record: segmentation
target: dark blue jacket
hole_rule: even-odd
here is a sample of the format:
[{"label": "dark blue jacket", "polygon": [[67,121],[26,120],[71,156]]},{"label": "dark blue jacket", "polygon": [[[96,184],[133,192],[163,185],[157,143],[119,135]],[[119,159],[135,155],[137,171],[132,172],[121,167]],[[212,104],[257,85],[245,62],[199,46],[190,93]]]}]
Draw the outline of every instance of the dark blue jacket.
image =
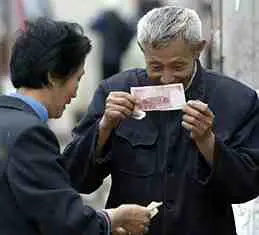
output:
[{"label": "dark blue jacket", "polygon": [[89,207],[83,206],[82,201],[78,193],[71,187],[69,176],[60,161],[60,150],[58,142],[54,134],[40,118],[34,112],[31,107],[20,100],[16,98],[7,96],[0,96],[0,206],[1,210],[0,221],[0,235],[7,235],[100,235],[104,234],[106,225],[102,216]]},{"label": "dark blue jacket", "polygon": [[138,203],[146,206],[152,201],[164,201],[159,214],[153,218],[149,235],[232,235],[236,234],[233,214],[231,204],[244,202],[257,196],[259,187],[259,105],[256,92],[236,81],[220,75],[206,71],[198,64],[198,70],[190,88],[186,92],[187,100],[198,99],[206,103],[215,115],[214,130],[216,136],[215,159],[210,167],[190,137],[190,133],[181,126],[182,111],[154,112],[148,112],[146,118],[139,120],[129,118],[125,120],[115,129],[105,147],[102,156],[96,156],[95,149],[98,132],[98,123],[104,111],[106,96],[112,91],[124,91],[129,92],[131,86],[143,86],[151,84],[144,69],[135,69],[118,74],[103,82],[97,90],[86,115],[75,130],[74,139],[65,151],[65,156],[71,160],[69,166],[74,186],[85,192],[91,192],[100,186],[105,176],[112,174],[112,186],[106,207],[113,207],[125,203]]}]

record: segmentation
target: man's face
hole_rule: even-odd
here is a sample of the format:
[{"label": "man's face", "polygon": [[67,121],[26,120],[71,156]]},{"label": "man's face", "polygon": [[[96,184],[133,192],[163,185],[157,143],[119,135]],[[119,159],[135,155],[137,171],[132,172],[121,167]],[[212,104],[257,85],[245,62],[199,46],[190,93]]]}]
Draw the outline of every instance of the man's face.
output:
[{"label": "man's face", "polygon": [[197,55],[197,51],[184,41],[182,40],[171,40],[166,47],[157,48],[153,48],[147,45],[144,48],[144,54],[147,68],[147,72],[150,79],[160,84],[164,84],[183,83],[184,87],[186,87],[192,76],[193,72],[195,57]]},{"label": "man's face", "polygon": [[52,101],[51,110],[49,110],[49,114],[50,118],[57,118],[61,117],[65,109],[67,104],[70,104],[71,100],[76,97],[79,84],[81,78],[84,74],[84,65],[81,65],[76,72],[74,72],[68,80],[63,84],[55,84],[51,89],[51,93],[52,93],[51,97]]}]

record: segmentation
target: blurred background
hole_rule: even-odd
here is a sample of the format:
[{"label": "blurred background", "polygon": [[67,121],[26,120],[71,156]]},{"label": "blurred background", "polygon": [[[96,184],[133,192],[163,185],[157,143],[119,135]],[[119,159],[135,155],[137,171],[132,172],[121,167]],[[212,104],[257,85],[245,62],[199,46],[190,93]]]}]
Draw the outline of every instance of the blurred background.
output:
[{"label": "blurred background", "polygon": [[[257,77],[259,73],[259,31],[259,0],[180,0],[176,1],[170,0],[76,0],[71,1],[57,0],[0,0],[0,91],[4,94],[14,91],[9,81],[8,64],[10,49],[15,38],[17,29],[22,28],[25,19],[34,19],[41,16],[45,16],[55,19],[74,21],[82,24],[86,34],[92,39],[93,49],[87,59],[85,79],[81,80],[78,97],[65,112],[61,119],[49,122],[50,126],[58,136],[62,147],[71,139],[71,130],[85,112],[96,88],[101,80],[119,71],[135,67],[144,67],[144,60],[135,40],[136,25],[139,18],[149,10],[155,7],[165,5],[176,5],[189,7],[195,9],[201,17],[203,24],[203,35],[207,42],[207,47],[201,57],[202,64],[209,69],[229,75],[256,90],[259,90],[259,81]],[[233,205],[235,212],[238,234],[259,235],[259,207],[256,199],[245,204],[239,205]],[[92,194],[84,196],[89,204],[96,208],[103,208],[111,182],[108,177],[101,188]]]}]

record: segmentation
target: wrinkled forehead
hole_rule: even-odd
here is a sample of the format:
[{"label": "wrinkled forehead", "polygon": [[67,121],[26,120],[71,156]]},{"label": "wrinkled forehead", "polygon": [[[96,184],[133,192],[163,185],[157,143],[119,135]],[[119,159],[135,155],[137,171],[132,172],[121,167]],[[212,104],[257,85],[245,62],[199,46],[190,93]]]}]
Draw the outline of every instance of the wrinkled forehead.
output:
[{"label": "wrinkled forehead", "polygon": [[155,47],[154,48],[152,44],[145,44],[144,49],[144,54],[146,59],[150,61],[151,60],[158,60],[169,61],[173,60],[177,58],[189,58],[193,56],[192,49],[192,47],[187,43],[183,40],[172,40],[159,47]]}]

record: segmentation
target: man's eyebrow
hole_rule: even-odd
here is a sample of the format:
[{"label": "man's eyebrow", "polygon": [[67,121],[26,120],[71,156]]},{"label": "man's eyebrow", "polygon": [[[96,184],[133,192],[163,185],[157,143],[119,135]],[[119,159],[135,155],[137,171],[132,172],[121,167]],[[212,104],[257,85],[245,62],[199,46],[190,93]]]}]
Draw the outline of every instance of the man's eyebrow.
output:
[{"label": "man's eyebrow", "polygon": [[183,65],[188,64],[184,61],[173,61],[170,63],[178,65]]},{"label": "man's eyebrow", "polygon": [[187,64],[187,61],[183,59],[178,59],[169,61],[168,62],[172,64],[182,65]]}]

